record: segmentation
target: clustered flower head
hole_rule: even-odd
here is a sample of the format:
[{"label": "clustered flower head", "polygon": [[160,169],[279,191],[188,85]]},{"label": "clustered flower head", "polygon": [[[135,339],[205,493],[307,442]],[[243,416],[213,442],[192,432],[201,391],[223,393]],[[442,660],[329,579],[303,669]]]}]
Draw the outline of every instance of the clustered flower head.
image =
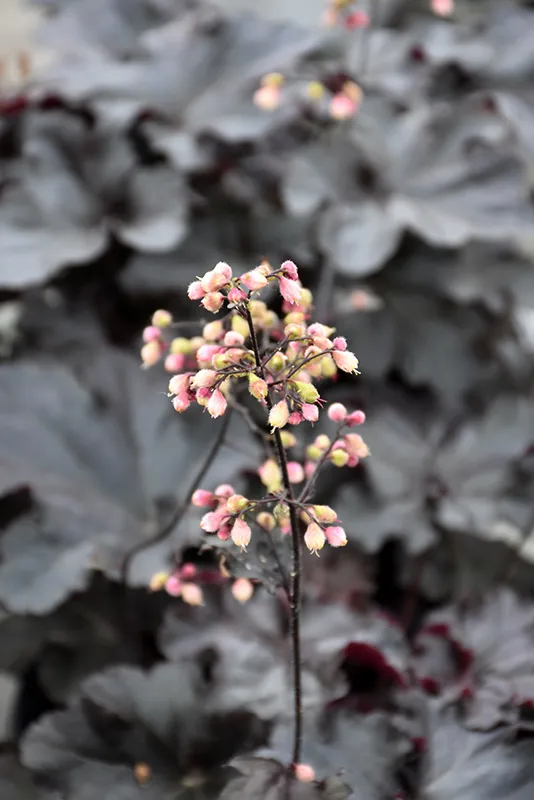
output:
[{"label": "clustered flower head", "polygon": [[[309,499],[318,470],[329,464],[336,467],[354,467],[370,453],[361,436],[350,430],[366,421],[362,411],[349,411],[340,403],[330,404],[326,415],[337,428],[332,438],[322,433],[304,450],[302,460],[288,453],[280,461],[280,452],[292,451],[298,444],[294,431],[301,423],[317,423],[324,402],[313,381],[335,378],[340,371],[350,374],[358,373],[358,359],[348,348],[345,338],[336,335],[335,328],[310,320],[313,300],[310,292],[302,287],[296,265],[289,260],[274,268],[266,261],[236,277],[228,263],[220,262],[188,286],[188,296],[207,312],[225,314],[204,325],[201,336],[190,338],[180,337],[165,345],[165,332],[173,326],[172,316],[165,310],[157,311],[143,334],[142,363],[151,367],[169,347],[164,363],[172,356],[179,356],[176,372],[169,380],[168,389],[175,411],[182,413],[195,404],[201,407],[213,418],[223,417],[236,394],[245,392],[264,409],[267,441],[273,444],[273,454],[258,467],[258,476],[266,491],[266,496],[256,500],[241,495],[229,484],[221,484],[213,492],[200,488],[193,493],[191,503],[204,511],[199,525],[205,532],[246,551],[254,529],[270,532],[277,528],[283,535],[291,532],[292,508],[296,510],[303,525],[303,540],[310,551],[318,554],[326,543],[336,548],[347,544],[346,534],[335,512],[327,506],[314,505]],[[172,575],[165,582],[166,591],[190,602],[201,601],[182,575]],[[280,315],[271,310],[257,295],[268,285],[277,286],[282,302]],[[288,486],[294,486],[299,497],[287,493]],[[243,584],[237,594],[244,597],[247,593]],[[145,349],[154,343],[157,348],[152,352]]]}]

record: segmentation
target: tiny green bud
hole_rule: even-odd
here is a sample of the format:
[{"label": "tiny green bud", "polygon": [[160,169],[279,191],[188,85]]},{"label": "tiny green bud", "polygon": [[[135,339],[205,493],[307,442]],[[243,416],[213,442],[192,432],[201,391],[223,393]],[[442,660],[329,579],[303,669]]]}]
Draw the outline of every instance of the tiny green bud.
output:
[{"label": "tiny green bud", "polygon": [[307,383],[302,381],[292,381],[293,384],[301,401],[305,403],[314,404],[319,398],[319,394],[317,390],[311,383]]},{"label": "tiny green bud", "polygon": [[346,465],[349,461],[349,457],[348,453],[344,450],[339,449],[334,451],[330,455],[330,459],[333,465],[337,467],[342,467]]},{"label": "tiny green bud", "polygon": [[314,445],[309,445],[306,449],[306,455],[308,459],[312,461],[316,461],[320,459],[323,453],[323,451],[318,447]]},{"label": "tiny green bud", "polygon": [[189,355],[192,349],[190,341],[184,337],[177,337],[171,341],[170,346],[170,354],[178,354]]},{"label": "tiny green bud", "polygon": [[290,448],[295,446],[297,442],[295,435],[290,432],[285,430],[280,430],[280,437],[284,448]]}]

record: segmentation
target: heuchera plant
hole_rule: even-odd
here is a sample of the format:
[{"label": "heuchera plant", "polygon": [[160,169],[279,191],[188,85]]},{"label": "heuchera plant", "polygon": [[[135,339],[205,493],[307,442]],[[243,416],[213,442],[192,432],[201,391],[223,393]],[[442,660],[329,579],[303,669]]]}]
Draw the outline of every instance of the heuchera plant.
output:
[{"label": "heuchera plant", "polygon": [[[293,661],[294,735],[291,765],[296,778],[307,773],[300,761],[302,736],[302,694],[299,619],[301,600],[301,544],[317,556],[325,545],[338,548],[348,543],[345,531],[333,507],[313,503],[314,489],[319,472],[326,465],[354,467],[370,453],[362,437],[352,429],[366,421],[361,410],[348,411],[342,403],[332,403],[326,412],[333,425],[333,435],[320,434],[306,449],[303,463],[288,455],[298,443],[294,432],[302,425],[317,422],[325,404],[313,382],[335,378],[339,370],[357,375],[358,361],[343,337],[335,336],[335,329],[312,320],[312,294],[300,284],[296,264],[287,260],[276,269],[266,262],[235,278],[229,265],[222,261],[189,286],[188,297],[212,313],[226,311],[222,317],[205,325],[201,337],[190,339],[179,337],[168,342],[166,332],[172,330],[172,317],[165,309],[154,313],[151,325],[145,329],[141,356],[144,367],[154,366],[165,353],[165,368],[175,372],[169,383],[169,395],[176,411],[182,413],[196,403],[215,419],[224,415],[232,404],[237,382],[246,383],[251,396],[263,409],[272,454],[257,469],[266,493],[262,498],[249,498],[237,493],[231,485],[220,485],[214,492],[198,487],[190,499],[194,506],[207,509],[199,524],[203,530],[246,551],[252,536],[251,522],[271,535],[290,536],[292,558],[287,589]],[[194,604],[202,601],[198,588],[183,575],[171,575],[164,583],[168,592]],[[282,295],[282,318],[258,298],[259,291],[275,284]],[[245,603],[253,591],[246,579],[238,579],[233,586],[234,597]],[[156,576],[155,587],[163,580]]]}]

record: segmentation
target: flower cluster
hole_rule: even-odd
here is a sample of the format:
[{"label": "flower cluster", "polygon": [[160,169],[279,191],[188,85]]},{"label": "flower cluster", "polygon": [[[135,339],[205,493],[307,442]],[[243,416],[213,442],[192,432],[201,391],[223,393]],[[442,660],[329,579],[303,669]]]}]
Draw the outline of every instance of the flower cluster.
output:
[{"label": "flower cluster", "polygon": [[[341,403],[333,403],[328,410],[328,417],[337,427],[334,437],[321,434],[306,448],[301,461],[285,453],[298,445],[293,429],[304,422],[317,423],[323,402],[313,380],[334,378],[339,372],[358,373],[358,361],[342,336],[336,336],[334,328],[310,320],[313,297],[301,285],[296,264],[285,260],[278,269],[265,262],[239,276],[234,276],[231,266],[221,261],[188,287],[188,297],[212,313],[223,312],[224,316],[204,325],[201,337],[172,339],[166,365],[170,356],[181,355],[178,371],[169,380],[169,395],[176,411],[181,413],[194,404],[201,406],[214,418],[222,416],[240,392],[247,394],[263,407],[269,432],[262,433],[273,454],[258,467],[258,476],[267,493],[262,499],[251,499],[240,494],[230,484],[221,484],[213,492],[197,488],[191,499],[193,505],[206,510],[199,525],[205,531],[244,550],[250,544],[253,526],[269,533],[276,528],[283,534],[292,533],[292,510],[305,525],[304,541],[311,552],[318,553],[327,542],[334,547],[346,545],[347,537],[333,508],[312,504],[311,498],[318,471],[328,464],[338,467],[354,467],[370,453],[361,436],[350,430],[366,421],[362,411],[349,412]],[[168,312],[161,310],[154,314],[151,326],[145,330],[142,360],[145,367],[155,363],[167,347],[164,340],[165,329],[172,329],[172,318]],[[165,588],[170,593],[194,603],[197,596],[182,573],[166,578]],[[269,285],[276,285],[282,298],[282,312],[279,316],[255,295]],[[300,495],[293,496],[291,486],[299,487]],[[242,586],[240,594],[244,596],[249,591]]]}]

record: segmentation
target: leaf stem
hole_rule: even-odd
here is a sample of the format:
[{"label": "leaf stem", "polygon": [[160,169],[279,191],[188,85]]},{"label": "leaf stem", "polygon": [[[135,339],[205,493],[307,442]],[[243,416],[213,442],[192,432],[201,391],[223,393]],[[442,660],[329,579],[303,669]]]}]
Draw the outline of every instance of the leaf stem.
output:
[{"label": "leaf stem", "polygon": [[[289,600],[290,610],[289,624],[292,649],[294,700],[294,733],[292,757],[292,765],[298,764],[300,760],[302,737],[302,684],[301,661],[300,620],[301,596],[301,557],[299,524],[291,484],[289,478],[286,454],[281,439],[280,431],[277,427],[274,432],[274,441],[276,453],[282,475],[282,479],[289,508],[292,544],[292,562],[290,574]],[[265,374],[251,313],[248,304],[243,308],[248,325],[259,378],[265,379]],[[269,392],[266,398],[267,409],[271,410],[273,406],[272,399]]]}]

